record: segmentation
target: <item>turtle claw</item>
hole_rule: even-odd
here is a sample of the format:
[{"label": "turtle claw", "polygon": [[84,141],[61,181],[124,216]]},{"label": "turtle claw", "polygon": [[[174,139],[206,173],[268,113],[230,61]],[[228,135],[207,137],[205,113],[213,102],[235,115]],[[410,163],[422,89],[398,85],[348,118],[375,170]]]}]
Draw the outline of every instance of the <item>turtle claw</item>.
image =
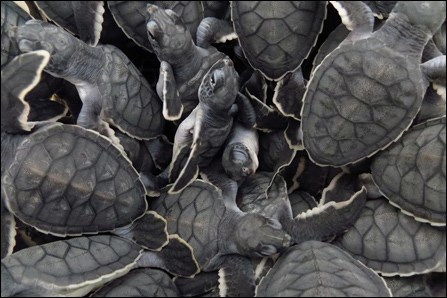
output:
[{"label": "turtle claw", "polygon": [[166,120],[171,121],[179,120],[183,112],[183,105],[181,102],[179,93],[171,65],[163,60],[160,66],[160,76],[157,85],[157,92],[159,96],[163,101],[163,115]]}]

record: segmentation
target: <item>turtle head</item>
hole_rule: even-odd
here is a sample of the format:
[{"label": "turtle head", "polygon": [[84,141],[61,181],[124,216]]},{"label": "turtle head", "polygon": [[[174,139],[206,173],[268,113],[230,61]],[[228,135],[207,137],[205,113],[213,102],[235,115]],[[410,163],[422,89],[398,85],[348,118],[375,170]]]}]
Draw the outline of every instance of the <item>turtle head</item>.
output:
[{"label": "turtle head", "polygon": [[446,5],[445,1],[398,1],[393,10],[392,13],[405,15],[408,20],[411,24],[425,27],[433,34],[437,31],[445,20],[446,16]]},{"label": "turtle head", "polygon": [[172,10],[168,9],[164,9],[152,4],[147,4],[147,10],[148,18],[146,18],[148,39],[151,44],[154,51],[160,60],[165,60],[172,63],[171,59],[184,58],[184,53],[190,47],[194,46],[194,43],[191,34],[184,24],[181,18]]},{"label": "turtle head", "polygon": [[239,89],[239,76],[235,69],[232,61],[228,58],[224,58],[214,64],[203,78],[198,93],[199,101],[209,106],[214,110],[219,111],[228,111],[234,103]]},{"label": "turtle head", "polygon": [[224,151],[222,158],[222,164],[228,176],[234,180],[238,181],[247,176],[254,174],[258,168],[259,162],[256,154],[243,144],[238,142],[239,143],[231,143],[227,145]]},{"label": "turtle head", "polygon": [[68,68],[70,59],[77,50],[76,43],[76,38],[61,28],[49,23],[38,20],[29,20],[23,25],[17,27],[15,34],[16,41],[21,52],[29,52],[37,50],[47,50],[50,54],[50,60],[45,69],[52,73],[56,74],[67,69]]},{"label": "turtle head", "polygon": [[286,233],[284,231],[281,225],[277,220],[265,217],[259,214],[253,213],[246,213],[238,223],[234,232],[236,239],[238,252],[243,255],[251,257],[262,257],[271,255],[281,251],[291,245],[291,237]]}]

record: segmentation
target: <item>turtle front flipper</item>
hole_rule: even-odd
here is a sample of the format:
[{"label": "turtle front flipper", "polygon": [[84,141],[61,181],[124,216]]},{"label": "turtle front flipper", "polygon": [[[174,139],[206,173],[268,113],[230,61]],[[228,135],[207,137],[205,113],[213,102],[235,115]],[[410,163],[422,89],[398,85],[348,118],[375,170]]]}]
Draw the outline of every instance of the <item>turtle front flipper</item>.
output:
[{"label": "turtle front flipper", "polygon": [[163,115],[166,120],[173,121],[180,119],[184,109],[183,105],[181,101],[174,74],[171,65],[165,61],[162,61],[160,65],[160,74],[156,89],[158,95],[163,101]]},{"label": "turtle front flipper", "polygon": [[204,48],[207,48],[211,46],[211,43],[223,43],[229,40],[237,38],[236,34],[231,23],[225,20],[218,19],[213,17],[207,17],[202,20],[197,30],[197,46]]},{"label": "turtle front flipper", "polygon": [[199,153],[199,145],[197,141],[192,147],[190,151],[189,156],[184,166],[181,170],[179,175],[173,185],[170,189],[168,193],[173,194],[177,193],[181,191],[196,179],[199,173],[199,167],[198,163]]},{"label": "turtle front flipper", "polygon": [[292,73],[286,75],[277,83],[273,97],[273,102],[279,110],[284,116],[292,117],[298,120],[300,119],[300,113],[302,105],[302,99],[306,89],[306,83],[303,77],[302,72],[300,67]]},{"label": "turtle front flipper", "polygon": [[192,277],[200,271],[198,263],[194,256],[192,247],[177,234],[169,235],[169,242],[161,251],[157,252],[145,251],[137,263],[139,267],[156,267],[165,270],[174,275],[186,277]]},{"label": "turtle front flipper", "polygon": [[237,114],[238,114],[237,118],[240,123],[249,128],[255,127],[256,123],[256,113],[254,108],[250,101],[246,96],[239,92],[237,97],[236,99],[236,103],[238,111]]},{"label": "turtle front flipper", "polygon": [[58,102],[58,101],[46,99],[36,98],[27,102],[30,106],[30,112],[28,116],[29,121],[55,121],[67,115],[68,107],[62,103]]},{"label": "turtle front flipper", "polygon": [[218,280],[219,280],[218,272],[216,271],[206,272],[202,271],[193,278],[174,277],[173,281],[182,297],[196,297],[208,293],[212,291],[217,291],[219,284]]},{"label": "turtle front flipper", "polygon": [[328,187],[323,192],[322,198],[318,206],[296,216],[292,227],[286,229],[296,244],[304,241],[311,240],[327,241],[347,230],[353,224],[360,214],[366,200],[366,187],[361,187],[360,191],[352,176],[340,173],[333,179]]},{"label": "turtle front flipper", "polygon": [[1,71],[2,102],[1,107],[1,130],[10,133],[22,133],[25,131],[29,131],[35,126],[27,122],[30,109],[29,104],[24,101],[24,97],[33,87],[37,85],[40,79],[40,75],[43,69],[48,62],[50,57],[49,53],[44,50],[40,50],[23,54],[15,58],[7,65]]},{"label": "turtle front flipper", "polygon": [[220,297],[254,297],[255,293],[255,273],[252,262],[249,258],[235,254],[224,256],[222,265],[219,271],[219,293]]},{"label": "turtle front flipper", "polygon": [[428,79],[433,85],[433,87],[442,98],[446,101],[446,55],[442,55],[434,58],[425,62],[425,63],[421,64],[421,69]]},{"label": "turtle front flipper", "polygon": [[160,251],[163,247],[167,245],[169,241],[168,239],[167,224],[166,220],[156,212],[151,210],[146,212],[144,216],[128,227],[119,228],[114,230],[113,233],[119,236],[133,241],[142,246],[143,248],[156,251]]},{"label": "turtle front flipper", "polygon": [[16,223],[14,217],[7,209],[4,203],[3,193],[2,192],[1,201],[1,259],[7,256],[12,254],[14,247],[16,243],[15,241],[16,231]]}]

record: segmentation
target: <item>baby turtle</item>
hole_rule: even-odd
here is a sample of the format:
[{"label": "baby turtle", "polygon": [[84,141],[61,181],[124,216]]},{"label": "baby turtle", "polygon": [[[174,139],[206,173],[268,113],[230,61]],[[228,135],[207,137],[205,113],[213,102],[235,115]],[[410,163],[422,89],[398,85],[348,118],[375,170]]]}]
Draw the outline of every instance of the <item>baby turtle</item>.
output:
[{"label": "baby turtle", "polygon": [[120,278],[116,279],[94,292],[90,297],[179,297],[179,291],[168,274],[161,270],[149,268],[141,268],[139,269],[135,269]]},{"label": "baby turtle", "polygon": [[100,38],[102,28],[104,9],[104,1],[34,1],[40,11],[46,18],[52,21],[59,26],[74,34],[78,35],[81,40],[91,46],[96,46]]},{"label": "baby turtle", "polygon": [[374,157],[371,168],[373,178],[382,193],[389,199],[391,204],[401,209],[405,214],[413,216],[416,220],[430,223],[431,225],[446,226],[446,172],[445,168],[446,156],[446,116],[431,120],[413,127],[405,133],[399,141],[393,144],[388,148]]},{"label": "baby turtle", "polygon": [[398,2],[384,25],[372,34],[374,18],[369,8],[361,2],[333,2],[346,25],[353,30],[338,48],[330,53],[313,73],[308,85],[301,114],[302,118],[302,128],[304,146],[312,160],[316,163],[322,165],[341,166],[358,161],[374,154],[399,138],[403,132],[409,128],[420,107],[428,83],[420,66],[422,51],[434,32],[438,30],[445,18],[445,2]]},{"label": "baby turtle", "polygon": [[249,259],[241,256],[254,257],[268,256],[280,251],[290,245],[290,236],[283,231],[278,221],[256,214],[250,214],[226,208],[223,201],[221,191],[211,184],[200,180],[196,180],[178,194],[169,194],[167,190],[151,203],[151,208],[165,217],[168,222],[168,233],[177,233],[193,247],[195,257],[202,271],[213,271],[223,267],[221,276],[228,278],[235,277],[231,283],[227,283],[227,287],[236,292],[240,289],[253,286],[254,278],[241,278],[241,275],[249,274],[248,269],[251,264]]},{"label": "baby turtle", "polygon": [[157,93],[163,101],[163,116],[167,119],[171,121],[180,119],[183,113],[187,115],[195,108],[198,102],[197,93],[203,77],[214,64],[221,59],[226,58],[224,54],[211,47],[207,49],[200,48],[195,45],[190,33],[178,15],[173,11],[168,9],[164,10],[155,5],[149,4],[147,10],[148,14],[147,25],[147,35],[154,51],[161,63],[160,68],[160,76],[157,85]]},{"label": "baby turtle", "polygon": [[[198,92],[199,100],[199,104],[191,113],[180,125],[175,135],[172,166],[170,177],[171,181],[175,181],[169,193],[176,193],[183,189],[196,178],[199,172],[199,168],[208,166],[218,152],[230,133],[233,122],[233,116],[237,107],[234,104],[237,94],[239,86],[239,77],[234,68],[233,63],[228,57],[215,63],[203,78]],[[181,163],[186,155],[188,157],[185,165],[181,167]]]},{"label": "baby turtle", "polygon": [[422,275],[414,275],[416,276],[404,277],[398,277],[400,276],[392,277],[385,277],[384,279],[388,287],[391,291],[394,297],[433,297],[428,286],[426,282],[426,276]]},{"label": "baby turtle", "polygon": [[117,48],[111,45],[92,47],[87,45],[59,27],[45,22],[33,20],[17,28],[16,37],[20,50],[24,52],[40,49],[45,49],[51,54],[51,60],[44,70],[54,76],[64,78],[75,85],[84,104],[78,118],[77,125],[96,130],[118,142],[109,126],[109,123],[117,127],[126,134],[139,139],[149,139],[157,136],[162,133],[164,122],[161,113],[161,102],[143,76],[127,57]]},{"label": "baby turtle", "polygon": [[116,236],[105,235],[81,237],[58,241],[21,250],[1,260],[1,297],[20,296],[84,296],[92,290],[103,285],[107,282],[125,275],[131,270],[138,267],[160,267],[175,275],[188,276],[197,273],[197,263],[194,261],[191,248],[176,235],[171,236],[169,245],[161,252],[144,251],[140,246],[128,240]]},{"label": "baby turtle", "polygon": [[154,4],[163,9],[169,9],[175,12],[181,19],[190,33],[194,41],[195,39],[197,28],[204,15],[204,9],[200,1],[107,1],[108,6],[117,24],[129,38],[133,40],[136,44],[152,53],[153,51],[151,44],[147,37],[146,20],[147,17],[145,12],[148,4]]},{"label": "baby turtle", "polygon": [[334,243],[350,253],[364,264],[384,276],[392,276],[396,275],[407,276],[429,272],[439,266],[446,254],[446,231],[415,220],[411,217],[404,214],[394,207],[384,198],[367,201],[359,218],[349,230]]},{"label": "baby turtle", "polygon": [[345,296],[359,296],[392,297],[391,292],[382,278],[373,271],[357,261],[347,253],[341,249],[331,244],[317,241],[308,241],[301,244],[289,248],[281,255],[273,267],[268,273],[260,282],[256,290],[256,297],[322,297]]}]

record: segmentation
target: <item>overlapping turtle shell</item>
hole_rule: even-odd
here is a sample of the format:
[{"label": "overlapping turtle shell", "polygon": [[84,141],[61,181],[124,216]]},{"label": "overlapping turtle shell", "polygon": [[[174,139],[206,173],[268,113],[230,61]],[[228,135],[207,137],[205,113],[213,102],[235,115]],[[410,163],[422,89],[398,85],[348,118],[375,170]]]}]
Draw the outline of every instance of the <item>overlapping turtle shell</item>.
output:
[{"label": "overlapping turtle shell", "polygon": [[321,30],[326,14],[326,1],[231,1],[231,14],[234,27],[245,55],[252,67],[262,72],[264,76],[272,80],[279,80],[287,73],[296,70],[307,56],[314,45]]},{"label": "overlapping turtle shell", "polygon": [[315,71],[309,83],[301,113],[302,119],[303,144],[312,160],[319,165],[341,166],[355,162],[370,156],[399,138],[410,125],[420,108],[425,89],[420,68],[417,62],[386,47],[384,43],[374,38],[370,38],[336,49],[325,59]]},{"label": "overlapping turtle shell", "polygon": [[308,297],[361,296],[390,297],[391,293],[382,278],[371,270],[357,261],[344,251],[331,244],[317,241],[308,241],[299,245],[295,245],[282,254],[273,267],[260,282],[256,291],[256,297]]},{"label": "overlapping turtle shell", "polygon": [[14,160],[2,178],[2,192],[4,190],[7,208],[23,221],[43,232],[58,235],[78,235],[84,233],[97,233],[103,231],[110,231],[129,224],[144,214],[147,208],[144,187],[130,161],[109,140],[95,132],[71,125],[53,124],[49,127],[46,127],[30,136],[18,147]]},{"label": "overlapping turtle shell", "polygon": [[433,225],[446,225],[446,116],[437,119],[431,120],[413,127],[403,135],[401,139],[386,150],[375,156],[371,168],[374,181],[379,187],[381,192],[395,205],[402,209],[404,213],[410,214],[420,221],[427,222]]},{"label": "overlapping turtle shell", "polygon": [[384,198],[368,201],[359,218],[349,230],[334,243],[347,251],[367,266],[385,276],[391,276],[395,275],[408,276],[429,272],[439,266],[446,254],[446,231],[415,220],[411,217],[404,214],[394,207]]}]

